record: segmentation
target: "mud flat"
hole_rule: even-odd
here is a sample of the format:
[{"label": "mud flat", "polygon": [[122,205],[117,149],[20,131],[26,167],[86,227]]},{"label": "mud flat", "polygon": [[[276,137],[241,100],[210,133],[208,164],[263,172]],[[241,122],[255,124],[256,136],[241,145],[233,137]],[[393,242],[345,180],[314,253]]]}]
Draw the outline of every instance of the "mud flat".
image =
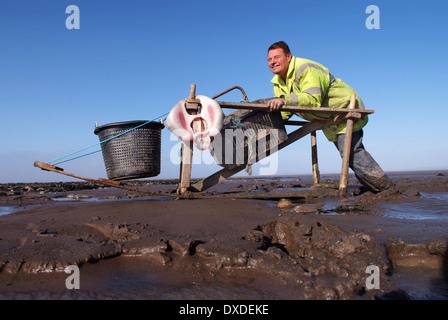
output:
[{"label": "mud flat", "polygon": [[[448,196],[448,176],[447,171],[390,174],[397,187],[378,194],[361,191],[354,178],[350,178],[349,197],[338,197],[337,176],[323,176],[321,186],[312,186],[309,177],[287,177],[231,179],[201,194],[189,193],[180,199],[174,192],[176,181],[146,181],[133,183],[156,192],[152,196],[82,183],[26,184],[0,184],[0,206],[5,212],[0,218],[0,299],[277,299],[281,300],[342,299],[366,300],[375,299],[448,299]],[[71,264],[80,268],[80,290],[67,290],[65,268]]]}]

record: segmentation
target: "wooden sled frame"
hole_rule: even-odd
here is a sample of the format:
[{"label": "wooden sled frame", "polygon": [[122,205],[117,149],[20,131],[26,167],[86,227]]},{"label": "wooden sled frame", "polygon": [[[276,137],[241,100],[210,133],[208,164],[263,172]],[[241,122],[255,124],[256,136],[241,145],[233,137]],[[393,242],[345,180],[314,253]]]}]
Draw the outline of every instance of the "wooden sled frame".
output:
[{"label": "wooden sled frame", "polygon": [[[311,144],[312,162],[313,180],[315,185],[319,184],[320,175],[318,167],[316,131],[330,125],[339,124],[345,121],[347,126],[346,131],[339,188],[341,196],[345,196],[347,192],[349,162],[351,150],[351,145],[353,129],[353,121],[360,118],[364,115],[374,113],[374,110],[360,109],[355,109],[356,103],[356,97],[353,93],[351,97],[349,109],[319,108],[315,107],[283,106],[281,111],[287,111],[298,113],[311,112],[315,114],[333,114],[328,120],[300,121],[289,121],[285,123],[288,125],[298,125],[302,127],[288,134],[288,139],[278,145],[275,151],[276,152],[291,144],[309,134],[311,135]],[[246,164],[237,165],[231,168],[224,168],[192,185],[191,184],[191,176],[193,149],[193,141],[181,141],[180,181],[176,192],[182,196],[186,191],[201,192],[225,180],[235,174],[245,169]],[[265,104],[243,103],[227,102],[217,101],[222,108],[243,109],[270,112],[269,107]],[[195,114],[199,111],[200,103],[195,97],[196,85],[192,84],[190,90],[190,94],[186,104],[187,111],[191,114]],[[265,154],[270,154],[270,150]]]}]

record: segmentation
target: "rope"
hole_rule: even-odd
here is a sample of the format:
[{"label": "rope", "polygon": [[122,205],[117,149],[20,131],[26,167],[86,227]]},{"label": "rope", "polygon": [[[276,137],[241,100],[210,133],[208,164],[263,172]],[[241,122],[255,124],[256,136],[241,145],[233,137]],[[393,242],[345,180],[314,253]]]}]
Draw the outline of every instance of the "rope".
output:
[{"label": "rope", "polygon": [[73,160],[86,156],[92,154],[102,151],[103,150],[99,149],[98,150],[85,154],[75,157],[62,161],[55,163],[52,165],[57,165],[63,163]]},{"label": "rope", "polygon": [[121,133],[117,135],[107,139],[91,145],[78,150],[67,154],[58,158],[49,161],[49,164],[56,165],[73,160],[92,154],[96,153],[101,151],[101,149],[88,153],[78,156],[65,160],[57,162],[56,161],[63,159],[80,152],[93,147],[121,136],[129,132],[139,128],[149,123],[165,116],[169,114],[169,112],[165,113],[160,116],[155,118],[135,127]]},{"label": "rope", "polygon": [[232,114],[230,119],[231,123],[231,124],[230,128],[235,129],[241,128],[243,127],[243,123],[239,120],[235,119],[235,116],[236,115]]}]

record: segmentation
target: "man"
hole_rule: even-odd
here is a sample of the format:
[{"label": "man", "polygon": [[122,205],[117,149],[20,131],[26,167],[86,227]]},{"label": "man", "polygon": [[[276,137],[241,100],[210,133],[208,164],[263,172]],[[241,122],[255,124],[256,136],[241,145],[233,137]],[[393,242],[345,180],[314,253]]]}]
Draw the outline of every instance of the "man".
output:
[{"label": "man", "polygon": [[[291,105],[317,107],[342,108],[348,108],[352,94],[356,94],[356,106],[364,110],[364,105],[354,89],[349,86],[340,79],[334,77],[323,65],[310,60],[292,56],[288,46],[285,42],[281,41],[271,45],[268,50],[268,64],[270,69],[275,75],[271,81],[274,85],[273,89],[275,98],[268,101],[268,105],[272,111],[281,111],[282,105]],[[354,121],[351,155],[349,164],[358,180],[369,190],[375,192],[380,192],[390,188],[393,184],[381,168],[365,149],[362,143],[363,132],[362,128],[366,125],[368,120],[367,115]],[[346,123],[336,125],[329,125],[322,130],[329,141],[333,141],[342,158],[344,146]],[[321,114],[303,113],[298,115],[307,121],[329,119]],[[290,112],[281,112],[283,120],[287,120],[294,114]]]}]

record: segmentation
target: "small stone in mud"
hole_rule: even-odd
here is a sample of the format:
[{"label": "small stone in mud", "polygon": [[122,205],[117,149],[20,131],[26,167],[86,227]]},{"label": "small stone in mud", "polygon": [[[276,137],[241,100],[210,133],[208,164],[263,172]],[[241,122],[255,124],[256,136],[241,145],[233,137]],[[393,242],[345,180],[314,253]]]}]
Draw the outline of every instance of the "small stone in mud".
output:
[{"label": "small stone in mud", "polygon": [[283,198],[279,200],[277,204],[277,207],[282,208],[292,208],[293,206],[292,201],[289,199]]},{"label": "small stone in mud", "polygon": [[308,205],[297,205],[294,209],[295,212],[298,213],[315,213],[317,211],[315,207]]}]

